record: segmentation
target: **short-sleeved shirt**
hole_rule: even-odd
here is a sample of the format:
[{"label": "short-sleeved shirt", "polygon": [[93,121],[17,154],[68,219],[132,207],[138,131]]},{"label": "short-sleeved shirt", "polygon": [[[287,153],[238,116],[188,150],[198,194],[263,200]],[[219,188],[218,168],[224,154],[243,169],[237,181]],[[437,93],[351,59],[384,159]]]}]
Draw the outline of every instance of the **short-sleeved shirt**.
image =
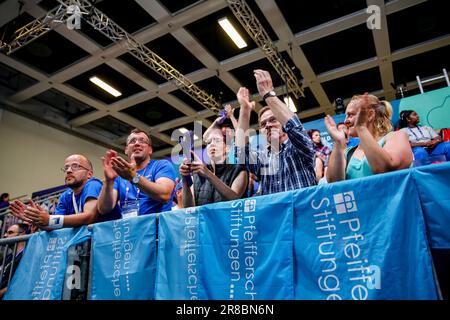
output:
[{"label": "short-sleeved shirt", "polygon": [[59,215],[70,215],[76,213],[75,206],[77,207],[78,212],[83,212],[85,203],[90,199],[98,199],[100,192],[102,188],[102,183],[99,179],[95,178],[91,178],[84,186],[81,193],[75,196],[75,204],[73,198],[73,190],[71,189],[66,190],[60,197],[59,202],[55,211],[54,214]]},{"label": "short-sleeved shirt", "polygon": [[[133,184],[129,181],[120,177],[117,177],[114,184],[114,189],[118,191],[118,196],[119,206],[129,201],[135,200],[139,197],[139,206],[138,215],[142,215],[162,212],[171,210],[172,203],[170,202],[164,203],[153,199],[148,195],[140,191],[138,187]],[[150,160],[148,166],[136,172],[151,182],[156,182],[157,179],[162,178],[168,178],[175,182],[175,172],[173,167],[169,161],[165,160]]]},{"label": "short-sleeved shirt", "polygon": [[431,127],[427,126],[418,126],[413,128],[407,127],[406,127],[399,130],[405,132],[408,136],[410,142],[413,143],[417,143],[430,141],[438,137],[438,135]]}]

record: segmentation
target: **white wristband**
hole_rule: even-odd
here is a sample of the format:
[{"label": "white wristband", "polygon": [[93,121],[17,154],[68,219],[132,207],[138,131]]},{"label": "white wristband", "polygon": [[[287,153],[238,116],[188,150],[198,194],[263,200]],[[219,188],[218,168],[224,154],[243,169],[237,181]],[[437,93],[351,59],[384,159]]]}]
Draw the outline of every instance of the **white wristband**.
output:
[{"label": "white wristband", "polygon": [[64,219],[64,215],[50,215],[48,226],[50,228],[54,229],[58,229],[63,227]]}]

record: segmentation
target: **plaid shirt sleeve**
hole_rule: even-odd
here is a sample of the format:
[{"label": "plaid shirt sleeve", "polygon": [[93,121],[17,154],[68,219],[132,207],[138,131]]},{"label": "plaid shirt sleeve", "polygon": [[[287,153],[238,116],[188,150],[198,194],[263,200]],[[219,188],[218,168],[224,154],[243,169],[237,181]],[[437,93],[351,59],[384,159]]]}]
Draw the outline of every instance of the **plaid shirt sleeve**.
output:
[{"label": "plaid shirt sleeve", "polygon": [[296,114],[285,124],[284,128],[292,144],[296,149],[297,153],[299,153],[302,158],[309,161],[313,161],[315,153],[313,143],[304,128],[302,124]]}]

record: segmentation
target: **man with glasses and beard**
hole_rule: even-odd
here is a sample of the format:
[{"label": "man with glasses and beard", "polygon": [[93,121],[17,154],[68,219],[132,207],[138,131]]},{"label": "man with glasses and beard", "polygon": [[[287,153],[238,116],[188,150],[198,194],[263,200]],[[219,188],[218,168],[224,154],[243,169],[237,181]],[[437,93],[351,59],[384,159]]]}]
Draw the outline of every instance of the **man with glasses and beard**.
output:
[{"label": "man with glasses and beard", "polygon": [[97,200],[99,196],[102,185],[101,181],[93,177],[93,168],[91,162],[83,155],[74,154],[65,159],[62,170],[65,174],[65,183],[68,188],[60,197],[57,207],[53,215],[32,201],[27,205],[17,200],[11,203],[10,207],[12,214],[24,221],[32,224],[44,229],[56,229],[64,227],[75,227],[90,224],[96,222],[98,214],[97,205]]},{"label": "man with glasses and beard", "polygon": [[105,178],[104,184],[100,194],[98,206],[100,214],[109,213],[118,202],[119,204],[123,218],[127,218],[142,215],[162,212],[171,210],[171,197],[175,182],[175,173],[173,167],[169,161],[165,160],[155,160],[151,159],[152,152],[151,139],[145,132],[138,129],[133,129],[127,139],[125,154],[129,157],[129,162],[118,155],[115,151],[111,150],[102,158]]}]

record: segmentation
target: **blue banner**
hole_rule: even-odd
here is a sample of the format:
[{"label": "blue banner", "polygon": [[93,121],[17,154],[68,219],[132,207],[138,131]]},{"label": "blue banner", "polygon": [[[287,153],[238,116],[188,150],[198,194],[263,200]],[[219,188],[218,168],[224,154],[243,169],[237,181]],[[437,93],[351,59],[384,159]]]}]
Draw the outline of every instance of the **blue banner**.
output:
[{"label": "blue banner", "polygon": [[425,232],[425,227],[417,190],[413,181],[411,170],[404,170],[398,172],[300,190],[295,192],[294,200],[295,206],[294,222],[295,234],[295,267],[296,299],[346,299],[350,300],[383,299],[437,299],[437,293],[433,275],[431,259]]},{"label": "blue banner", "polygon": [[9,286],[6,294],[4,300],[61,300],[67,267],[67,252],[69,247],[85,241],[90,238],[90,233],[85,226],[73,229],[69,228],[47,232],[41,232],[33,234],[29,240],[25,248],[24,255]]},{"label": "blue banner", "polygon": [[450,174],[450,162],[437,164],[414,168],[413,175],[417,187],[426,222],[431,247],[437,249],[450,249]]},{"label": "blue banner", "polygon": [[294,299],[292,250],[293,246],[292,223],[293,215],[292,192],[275,195],[232,201],[169,213],[160,214],[160,238],[157,284],[157,299],[209,299],[232,300]]},{"label": "blue banner", "polygon": [[145,215],[127,219],[120,219],[112,221],[94,224],[92,234],[92,271],[90,300],[136,300],[154,299],[156,264],[156,215]]}]

